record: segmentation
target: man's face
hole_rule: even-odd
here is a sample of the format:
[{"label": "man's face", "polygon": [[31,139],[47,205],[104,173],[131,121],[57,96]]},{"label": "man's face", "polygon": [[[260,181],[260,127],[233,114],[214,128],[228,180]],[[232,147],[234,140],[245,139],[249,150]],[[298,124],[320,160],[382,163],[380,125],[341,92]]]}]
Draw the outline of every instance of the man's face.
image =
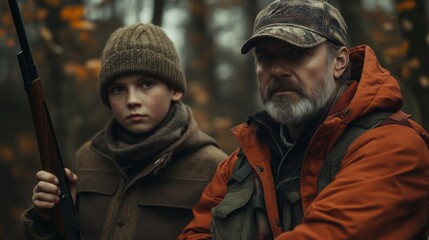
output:
[{"label": "man's face", "polygon": [[267,38],[257,42],[255,47],[256,67],[256,71],[260,86],[261,99],[264,104],[267,111],[274,120],[284,124],[298,124],[308,119],[325,106],[337,90],[337,85],[334,79],[333,66],[328,59],[326,42],[320,45],[312,48],[298,48],[279,40]]}]

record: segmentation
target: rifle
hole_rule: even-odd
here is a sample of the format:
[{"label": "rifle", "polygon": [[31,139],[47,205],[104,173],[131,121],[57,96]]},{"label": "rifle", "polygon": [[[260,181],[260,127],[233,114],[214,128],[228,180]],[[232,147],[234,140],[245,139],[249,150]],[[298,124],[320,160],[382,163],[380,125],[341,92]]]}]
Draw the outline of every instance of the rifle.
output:
[{"label": "rifle", "polygon": [[59,149],[56,139],[40,78],[39,78],[36,66],[32,57],[31,50],[27,39],[25,30],[17,0],[8,0],[11,13],[19,41],[21,50],[17,55],[24,83],[24,87],[27,93],[30,106],[37,139],[42,169],[56,175],[59,181],[58,185],[61,191],[60,199],[53,209],[51,216],[55,223],[59,233],[63,239],[76,240],[81,240],[80,229],[77,214],[70,191]]}]

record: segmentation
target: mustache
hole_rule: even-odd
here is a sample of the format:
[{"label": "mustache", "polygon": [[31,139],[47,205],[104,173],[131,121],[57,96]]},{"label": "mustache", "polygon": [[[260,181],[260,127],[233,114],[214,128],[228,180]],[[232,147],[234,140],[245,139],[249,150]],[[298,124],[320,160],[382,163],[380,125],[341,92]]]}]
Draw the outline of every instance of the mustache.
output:
[{"label": "mustache", "polygon": [[305,96],[305,92],[303,87],[290,79],[286,79],[282,78],[283,79],[274,79],[267,87],[264,92],[265,97],[268,99],[272,98],[272,97],[276,92],[285,91],[294,91],[300,94],[301,95]]}]

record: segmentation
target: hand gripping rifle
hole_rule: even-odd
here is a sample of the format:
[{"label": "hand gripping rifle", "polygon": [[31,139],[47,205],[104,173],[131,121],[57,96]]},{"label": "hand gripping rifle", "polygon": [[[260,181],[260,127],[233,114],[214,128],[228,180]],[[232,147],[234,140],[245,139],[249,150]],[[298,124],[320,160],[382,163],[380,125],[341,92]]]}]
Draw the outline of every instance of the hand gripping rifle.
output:
[{"label": "hand gripping rifle", "polygon": [[67,179],[55,135],[41,82],[33,59],[18,5],[17,0],[8,0],[11,13],[15,26],[21,49],[17,55],[24,83],[24,87],[27,93],[32,114],[33,122],[35,128],[39,151],[43,170],[47,171],[55,175],[59,180],[59,187],[61,191],[59,202],[55,206],[52,212],[52,217],[62,238],[70,240],[81,240],[80,229],[77,214],[69,188]]}]

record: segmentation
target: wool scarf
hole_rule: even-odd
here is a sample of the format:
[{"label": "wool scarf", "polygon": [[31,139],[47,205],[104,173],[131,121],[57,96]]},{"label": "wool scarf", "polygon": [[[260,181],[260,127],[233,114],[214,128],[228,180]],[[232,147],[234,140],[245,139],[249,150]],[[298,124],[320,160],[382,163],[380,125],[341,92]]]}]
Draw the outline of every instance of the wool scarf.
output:
[{"label": "wool scarf", "polygon": [[181,139],[182,135],[187,129],[189,121],[189,115],[183,103],[180,102],[172,104],[168,113],[163,121],[154,129],[146,133],[140,134],[134,134],[123,128],[114,118],[109,124],[104,132],[97,137],[94,142],[109,155],[113,157],[122,169],[129,174],[134,171],[131,169],[141,169],[157,160],[167,149]]}]

